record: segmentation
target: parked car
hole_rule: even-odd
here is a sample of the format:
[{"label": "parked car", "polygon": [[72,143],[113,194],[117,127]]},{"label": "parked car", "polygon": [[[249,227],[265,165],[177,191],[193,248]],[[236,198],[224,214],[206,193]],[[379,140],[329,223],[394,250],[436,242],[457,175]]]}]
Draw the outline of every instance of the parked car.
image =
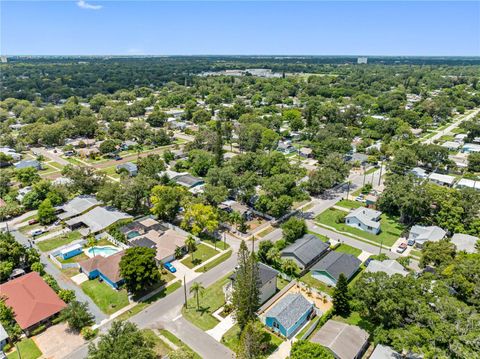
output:
[{"label": "parked car", "polygon": [[28,225],[33,225],[38,223],[38,220],[36,219],[32,219],[28,221]]},{"label": "parked car", "polygon": [[32,237],[38,236],[44,233],[45,231],[42,229],[34,229],[36,230],[32,230],[30,233]]},{"label": "parked car", "polygon": [[413,246],[415,243],[415,239],[409,239],[407,243],[409,247],[410,246]]},{"label": "parked car", "polygon": [[166,269],[172,273],[175,273],[176,272],[176,268],[169,262],[168,262],[164,264],[165,269]]},{"label": "parked car", "polygon": [[117,155],[113,158],[117,161],[124,159],[120,156],[118,155]]},{"label": "parked car", "polygon": [[407,248],[407,244],[405,243],[401,243],[398,247],[396,251],[397,253],[401,253],[405,252],[405,251]]}]

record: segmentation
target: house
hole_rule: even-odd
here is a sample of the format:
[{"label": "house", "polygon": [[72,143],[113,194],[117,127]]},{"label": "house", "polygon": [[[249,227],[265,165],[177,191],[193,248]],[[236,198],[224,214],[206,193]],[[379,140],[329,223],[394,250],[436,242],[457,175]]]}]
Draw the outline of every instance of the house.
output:
[{"label": "house", "polygon": [[120,269],[119,265],[121,259],[125,253],[125,251],[121,251],[106,257],[100,256],[102,255],[97,255],[84,261],[79,262],[80,270],[87,275],[89,279],[101,278],[103,280],[115,289],[118,289],[121,284],[123,284],[123,279],[120,274]]},{"label": "house", "polygon": [[2,153],[6,155],[11,157],[14,161],[20,161],[22,156],[13,149],[8,147],[0,147],[0,153]]},{"label": "house", "polygon": [[480,190],[480,181],[476,181],[471,179],[462,178],[455,184],[455,188],[470,188]]},{"label": "house", "polygon": [[277,150],[278,151],[284,154],[290,154],[296,152],[295,146],[294,148],[289,141],[282,141],[278,143]]},{"label": "house", "polygon": [[21,188],[18,191],[18,196],[17,194],[16,199],[18,202],[22,202],[25,196],[32,191],[32,188],[29,186]]},{"label": "house", "polygon": [[477,251],[475,247],[480,238],[466,234],[456,233],[452,236],[451,241],[455,246],[457,251],[464,251],[468,253],[476,253]]},{"label": "house", "polygon": [[418,355],[408,352],[410,353],[403,353],[401,354],[393,350],[393,348],[384,345],[378,344],[370,356],[369,359],[423,359],[423,355]]},{"label": "house", "polygon": [[455,151],[459,149],[461,146],[462,145],[458,142],[454,141],[445,141],[441,146],[445,148],[446,148],[451,151]]},{"label": "house", "polygon": [[39,161],[35,160],[24,160],[14,164],[14,167],[17,169],[22,169],[26,168],[31,167],[35,168],[37,170],[41,170],[42,168],[41,164]]},{"label": "house", "polygon": [[411,229],[408,238],[409,241],[414,239],[416,247],[422,248],[425,243],[429,241],[435,242],[439,241],[445,237],[446,233],[443,229],[437,226],[426,226],[414,225]]},{"label": "house", "polygon": [[360,163],[361,165],[365,165],[368,161],[368,155],[356,152],[345,156],[346,161],[352,163]]},{"label": "house", "polygon": [[463,144],[465,140],[468,136],[467,134],[456,134],[454,138],[455,141],[459,143]]},{"label": "house", "polygon": [[3,350],[3,349],[7,343],[9,338],[9,336],[5,329],[4,328],[0,322],[0,355]]},{"label": "house", "polygon": [[66,220],[73,217],[77,216],[87,211],[100,204],[100,203],[95,196],[87,195],[81,195],[74,198],[61,206],[56,208],[60,213],[56,216],[61,220]]},{"label": "house", "polygon": [[[263,304],[276,293],[277,287],[277,279],[278,271],[260,262],[257,263],[259,277],[259,281],[258,285],[260,292],[260,300],[259,304]],[[229,277],[230,281],[223,288],[224,293],[226,302],[229,302],[233,293],[234,284],[237,274],[236,272]]]},{"label": "house", "polygon": [[188,233],[177,227],[168,223],[161,223],[149,216],[147,216],[132,222],[120,228],[120,232],[124,233],[131,246],[145,247],[154,249],[156,252],[155,261],[165,263],[174,260],[176,252],[178,248],[184,252],[186,251],[185,242],[189,235]]},{"label": "house", "polygon": [[318,330],[310,340],[311,342],[319,344],[330,350],[336,359],[358,359],[362,357],[368,346],[368,342],[369,334],[364,330],[357,326],[351,325],[333,320],[330,319]]},{"label": "house", "polygon": [[331,251],[311,268],[312,277],[330,286],[336,286],[341,273],[349,280],[358,270],[362,262],[356,257],[350,254],[332,251]]},{"label": "house", "polygon": [[5,304],[13,309],[15,315],[15,319],[21,329],[25,331],[28,335],[30,331],[39,325],[49,323],[50,319],[56,315],[67,306],[58,296],[55,292],[40,276],[37,272],[31,272],[29,273],[0,285],[0,293],[5,299]]},{"label": "house", "polygon": [[380,222],[379,222],[382,212],[368,208],[360,207],[353,210],[345,216],[345,223],[350,226],[374,234],[378,234],[380,231]]},{"label": "house", "polygon": [[371,194],[367,194],[365,198],[365,202],[367,206],[368,207],[375,206],[376,202],[377,204],[378,196]]},{"label": "house", "polygon": [[419,137],[423,132],[424,131],[420,128],[412,128],[411,131],[412,135],[416,136],[414,137]]},{"label": "house", "polygon": [[130,140],[125,140],[120,146],[120,150],[128,150],[137,146],[138,144],[138,142]]},{"label": "house", "polygon": [[467,153],[475,153],[480,152],[480,144],[468,143],[466,144],[464,144],[462,148],[462,152]]},{"label": "house", "polygon": [[200,178],[195,177],[186,172],[181,173],[169,170],[159,173],[160,177],[165,176],[179,185],[183,186],[189,189],[193,188],[197,186],[203,185],[205,182]]},{"label": "house", "polygon": [[128,175],[131,177],[133,177],[137,175],[138,173],[138,168],[136,164],[131,162],[125,162],[127,163],[120,164],[116,166],[116,170],[118,174],[120,172],[123,170],[127,171]]},{"label": "house", "polygon": [[423,169],[419,167],[415,167],[409,172],[412,174],[416,177],[420,179],[426,179],[428,176],[427,172]]},{"label": "house", "polygon": [[61,250],[60,253],[61,258],[64,260],[71,258],[82,253],[83,251],[83,247],[82,245],[77,243],[66,247]]},{"label": "house", "polygon": [[298,266],[302,271],[309,268],[313,263],[326,253],[329,249],[329,245],[320,240],[319,238],[312,234],[307,234],[302,237],[298,239],[293,243],[287,246],[281,253],[281,257],[285,259],[289,258],[293,260]]},{"label": "house", "polygon": [[104,207],[98,206],[79,216],[69,219],[65,223],[69,229],[73,230],[78,228],[82,228],[78,231],[83,235],[86,235],[98,233],[106,229],[110,226],[118,222],[118,221],[132,218],[133,217],[112,207]]},{"label": "house", "polygon": [[219,204],[219,209],[223,210],[229,213],[233,212],[237,212],[238,213],[244,218],[247,220],[251,219],[253,217],[253,213],[251,209],[247,206],[236,201],[232,200],[228,200]]},{"label": "house", "polygon": [[372,273],[383,272],[390,276],[395,274],[399,274],[403,276],[407,276],[408,272],[400,263],[395,260],[389,260],[391,259],[382,261],[376,260],[371,260],[368,264],[366,271]]},{"label": "house", "polygon": [[305,324],[313,312],[314,308],[313,304],[308,301],[301,293],[292,293],[286,295],[282,298],[267,311],[264,315],[265,324],[274,331],[288,338],[289,338],[301,327]]},{"label": "house", "polygon": [[308,158],[312,157],[313,153],[313,150],[311,148],[303,147],[299,149],[299,155],[303,157]]},{"label": "house", "polygon": [[449,175],[445,175],[437,173],[431,173],[428,177],[429,181],[435,183],[439,185],[447,186],[451,187],[455,181],[455,177]]}]

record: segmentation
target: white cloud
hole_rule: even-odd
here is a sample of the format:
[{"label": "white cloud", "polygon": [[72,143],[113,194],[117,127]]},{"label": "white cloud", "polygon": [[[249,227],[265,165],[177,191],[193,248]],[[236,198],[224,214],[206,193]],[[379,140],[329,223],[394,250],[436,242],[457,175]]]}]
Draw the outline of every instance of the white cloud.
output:
[{"label": "white cloud", "polygon": [[87,3],[85,0],[79,0],[77,3],[78,6],[83,9],[94,10],[98,10],[102,9],[103,6],[101,5],[95,5]]}]

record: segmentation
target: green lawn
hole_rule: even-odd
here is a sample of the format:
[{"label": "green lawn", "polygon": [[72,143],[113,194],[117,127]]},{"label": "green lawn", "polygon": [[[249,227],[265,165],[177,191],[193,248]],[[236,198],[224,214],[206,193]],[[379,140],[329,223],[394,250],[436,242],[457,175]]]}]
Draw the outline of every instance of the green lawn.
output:
[{"label": "green lawn", "polygon": [[357,257],[361,254],[362,251],[359,249],[343,243],[342,244],[334,250],[337,252],[345,253],[353,255]]},{"label": "green lawn", "polygon": [[159,358],[162,358],[166,356],[173,349],[163,341],[157,336],[153,330],[149,329],[143,329],[142,331],[146,338],[154,343],[155,345],[153,349]]},{"label": "green lawn", "polygon": [[61,263],[65,264],[72,263],[76,263],[89,259],[89,258],[85,253],[81,253],[75,256],[64,260],[59,257],[61,256],[57,256],[56,259]]},{"label": "green lawn", "polygon": [[178,289],[182,286],[182,285],[180,280],[173,283],[148,299],[135,305],[134,307],[122,314],[115,319],[120,320],[126,320],[140,312],[156,301],[163,298],[172,293]]},{"label": "green lawn", "polygon": [[400,236],[404,228],[401,224],[399,224],[395,218],[382,214],[380,219],[381,225],[381,232],[377,235],[355,228],[349,226],[342,222],[347,212],[331,208],[325,211],[316,217],[316,223],[323,224],[332,227],[340,231],[350,233],[362,237],[380,244],[383,240],[383,245],[391,247]]},{"label": "green lawn", "polygon": [[366,321],[361,318],[359,313],[354,311],[350,313],[349,317],[344,317],[336,315],[332,317],[332,320],[343,322],[347,324],[359,326],[361,328],[369,332],[372,332],[374,328],[372,324]]},{"label": "green lawn", "polygon": [[[261,339],[263,345],[265,345],[266,349],[261,358],[265,358],[274,352],[283,341],[280,337],[264,329],[264,333]],[[221,340],[222,343],[233,351],[235,352],[239,343],[239,337],[240,329],[237,324],[230,329],[225,333]]]},{"label": "green lawn", "polygon": [[163,329],[160,329],[159,332],[171,342],[179,347],[182,347],[187,350],[193,353],[193,359],[201,359],[201,357],[188,346],[181,340],[175,336],[175,335],[167,330]]},{"label": "green lawn", "polygon": [[[230,247],[230,245],[222,240],[218,240],[217,239],[216,244],[217,249],[224,250],[229,249]],[[202,239],[202,243],[203,242],[210,244],[210,245],[215,246],[215,242],[213,240],[209,239]]]},{"label": "green lawn", "polygon": [[277,289],[280,290],[284,288],[289,282],[288,280],[281,278],[283,277],[278,276],[277,279]]},{"label": "green lawn", "polygon": [[358,208],[363,206],[364,205],[360,202],[352,200],[347,200],[343,199],[345,200],[341,200],[335,204],[338,206],[343,207],[349,209],[353,209]]},{"label": "green lawn", "polygon": [[44,252],[48,252],[54,249],[70,243],[81,238],[82,237],[80,233],[76,231],[73,231],[61,236],[46,240],[42,241],[36,242],[36,244],[40,250]]},{"label": "green lawn", "polygon": [[103,312],[107,314],[111,314],[128,305],[129,303],[127,291],[123,289],[117,291],[104,282],[100,282],[98,279],[86,281],[80,285],[82,289],[94,302]]},{"label": "green lawn", "polygon": [[7,359],[15,359],[19,358],[26,359],[34,359],[39,358],[42,354],[42,353],[32,339],[28,338],[17,343],[17,347],[19,352],[15,351],[7,355]]},{"label": "green lawn", "polygon": [[264,229],[258,233],[257,234],[258,237],[262,238],[264,237],[275,230],[275,228],[270,226],[271,227],[268,227]]},{"label": "green lawn", "polygon": [[373,167],[372,167],[366,171],[365,174],[366,175],[372,174],[374,172],[378,170],[379,170],[379,168]]},{"label": "green lawn", "polygon": [[295,337],[296,339],[301,340],[302,337],[308,330],[310,328],[317,322],[322,318],[319,315],[312,320],[299,332],[297,334]]},{"label": "green lawn", "polygon": [[187,308],[182,309],[183,316],[188,320],[201,329],[205,331],[211,329],[220,322],[211,314],[224,305],[225,302],[223,290],[223,286],[229,281],[229,274],[206,289],[200,299],[200,308],[198,311],[195,297],[191,297],[187,302]]},{"label": "green lawn", "polygon": [[312,231],[307,230],[307,233],[314,235],[322,241],[324,242],[328,242],[329,240],[329,238],[325,236]]},{"label": "green lawn", "polygon": [[322,282],[312,277],[312,272],[308,271],[305,275],[300,278],[300,282],[301,281],[308,285],[312,288],[314,288],[329,295],[333,295],[333,289],[335,288],[328,286]]},{"label": "green lawn", "polygon": [[232,253],[232,252],[230,249],[228,252],[224,253],[215,259],[210,262],[206,265],[199,268],[194,271],[196,272],[205,272],[212,269],[213,268],[226,260],[231,257]]},{"label": "green lawn", "polygon": [[[185,256],[187,257],[180,262],[185,265],[189,268],[192,268],[202,263],[219,253],[220,252],[204,244],[201,243],[197,245],[197,249],[191,255]],[[192,261],[192,256],[193,254],[193,259]]]}]

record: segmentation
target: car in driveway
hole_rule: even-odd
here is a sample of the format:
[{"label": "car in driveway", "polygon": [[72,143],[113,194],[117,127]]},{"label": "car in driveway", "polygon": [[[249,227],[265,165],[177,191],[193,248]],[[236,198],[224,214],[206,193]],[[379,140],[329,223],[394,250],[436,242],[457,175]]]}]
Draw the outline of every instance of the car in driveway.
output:
[{"label": "car in driveway", "polygon": [[30,233],[31,236],[33,237],[38,236],[46,232],[42,229],[34,229],[36,230],[32,230]]},{"label": "car in driveway", "polygon": [[402,253],[406,251],[404,250],[406,250],[408,246],[407,247],[407,243],[401,243],[396,250],[397,253]]},{"label": "car in driveway", "polygon": [[36,219],[32,219],[28,221],[28,225],[33,225],[38,223],[38,220]]},{"label": "car in driveway", "polygon": [[171,272],[171,273],[175,273],[177,271],[175,267],[174,267],[172,263],[168,262],[164,264],[164,268]]},{"label": "car in driveway", "polygon": [[407,243],[409,247],[410,246],[413,246],[415,243],[415,239],[409,239]]}]

